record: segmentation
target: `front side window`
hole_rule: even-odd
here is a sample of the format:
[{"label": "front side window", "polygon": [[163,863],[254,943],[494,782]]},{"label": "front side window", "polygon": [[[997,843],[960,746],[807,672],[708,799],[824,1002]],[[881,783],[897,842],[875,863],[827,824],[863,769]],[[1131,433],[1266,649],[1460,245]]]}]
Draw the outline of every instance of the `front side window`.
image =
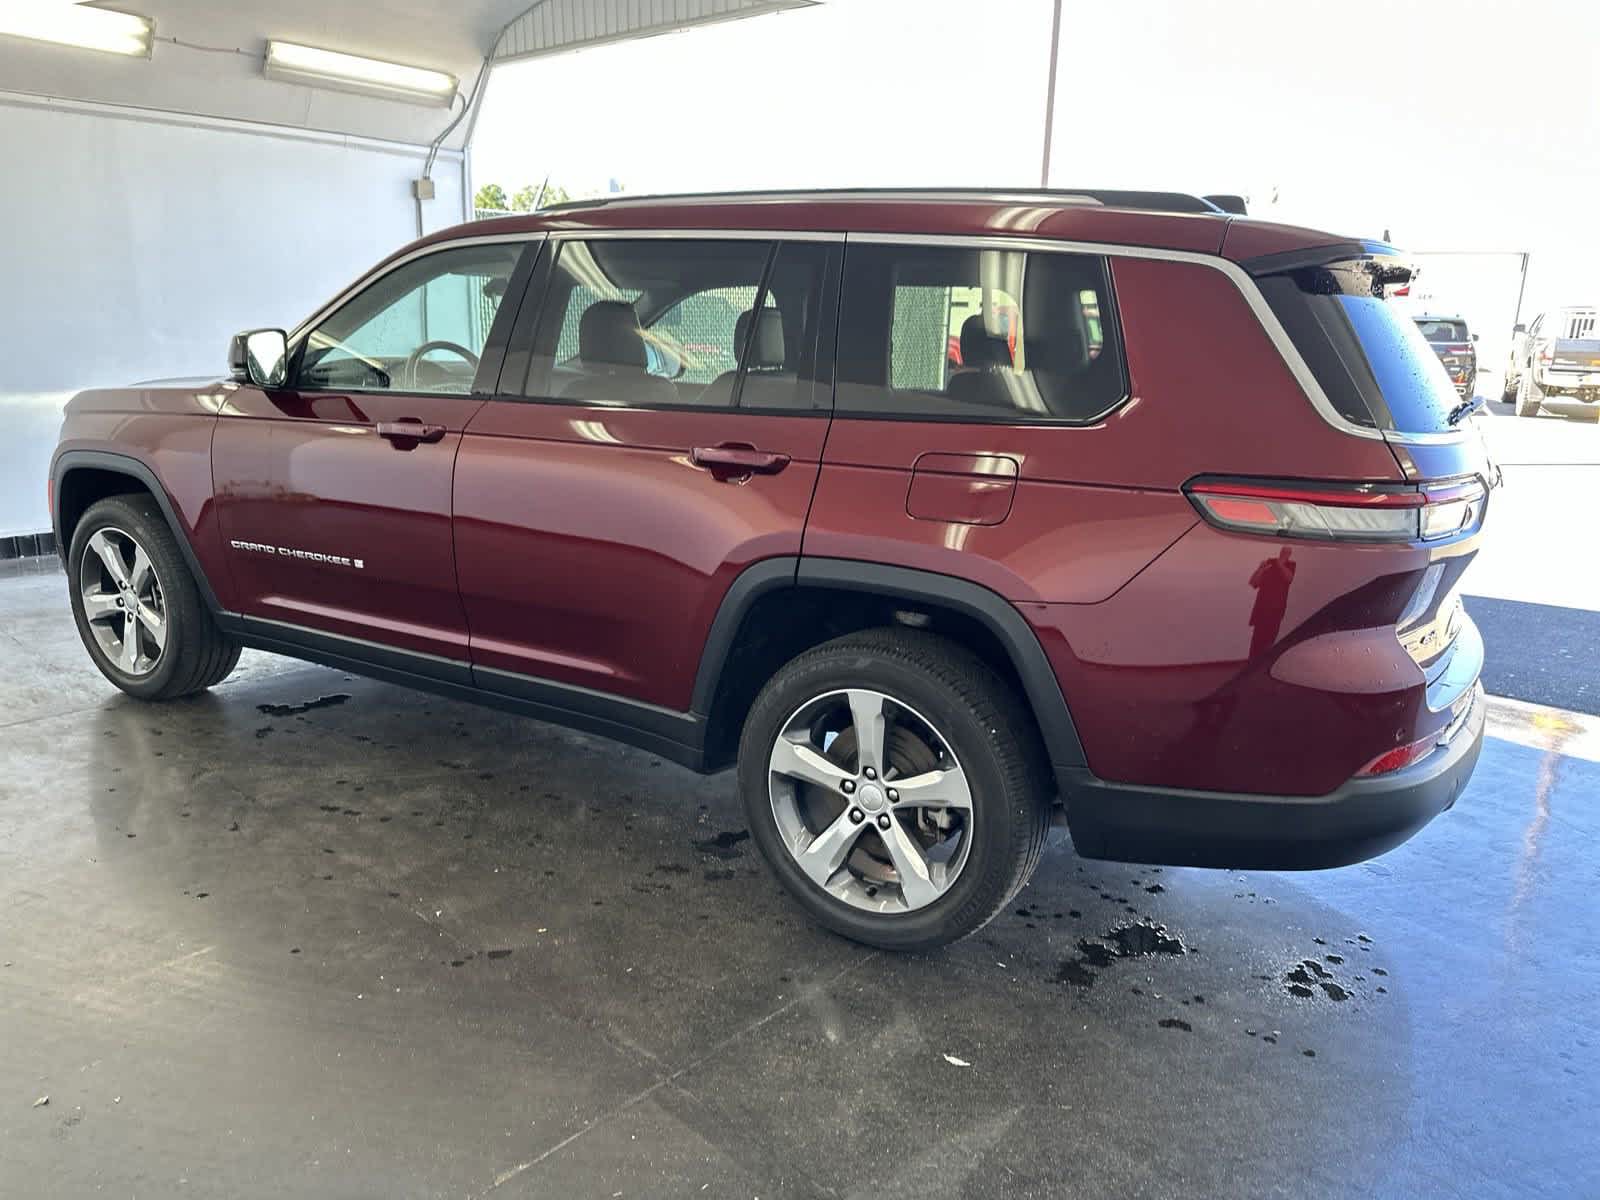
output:
[{"label": "front side window", "polygon": [[457,247],[426,255],[384,275],[324,319],[307,335],[299,361],[296,386],[303,390],[382,391],[465,394],[471,390],[483,348],[523,246],[521,242]]},{"label": "front side window", "polygon": [[995,249],[854,245],[847,254],[839,350],[839,410],[861,414],[981,421],[1037,420],[1083,422],[1099,419],[1125,399],[1126,385],[1105,260],[1092,255]]},{"label": "front side window", "polygon": [[728,407],[739,405],[807,409],[813,406],[823,291],[830,251],[826,246],[795,243],[778,246],[763,241],[660,238],[616,239],[564,240],[559,244],[541,305],[524,392],[529,398],[634,407]]}]

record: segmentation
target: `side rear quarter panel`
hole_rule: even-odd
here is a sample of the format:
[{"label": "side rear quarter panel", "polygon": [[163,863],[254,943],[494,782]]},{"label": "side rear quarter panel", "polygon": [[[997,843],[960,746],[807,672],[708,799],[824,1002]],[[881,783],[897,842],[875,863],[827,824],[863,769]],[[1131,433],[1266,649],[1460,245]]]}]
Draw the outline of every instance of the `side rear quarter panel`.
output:
[{"label": "side rear quarter panel", "polygon": [[[837,414],[829,434],[822,473],[806,531],[805,554],[868,560],[967,577],[1016,602],[1095,604],[1108,598],[1196,524],[1198,517],[1179,489],[1200,472],[1335,479],[1398,479],[1397,463],[1384,442],[1338,434],[1316,413],[1243,296],[1223,272],[1200,263],[1115,257],[1111,258],[1128,362],[1131,395],[1105,419],[1085,426],[988,424],[857,419]],[[908,482],[916,460],[929,453],[998,456],[1018,463],[1018,479],[1010,515],[994,525],[920,519],[908,512]]]}]

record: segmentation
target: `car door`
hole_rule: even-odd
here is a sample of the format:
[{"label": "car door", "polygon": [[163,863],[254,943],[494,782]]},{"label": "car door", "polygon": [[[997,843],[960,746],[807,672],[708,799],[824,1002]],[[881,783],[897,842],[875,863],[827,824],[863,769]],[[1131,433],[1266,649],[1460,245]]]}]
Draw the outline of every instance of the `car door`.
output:
[{"label": "car door", "polygon": [[842,239],[778,240],[762,237],[554,234],[523,304],[496,394],[472,420],[461,443],[454,497],[457,567],[478,685],[560,705],[581,689],[686,712],[703,644],[722,598],[739,572],[758,560],[798,554],[831,410],[832,337]]},{"label": "car door", "polygon": [[291,642],[332,635],[339,648],[370,658],[374,643],[414,655],[404,666],[467,679],[467,635],[455,584],[451,527],[451,480],[463,429],[485,399],[473,393],[480,358],[520,260],[537,249],[529,240],[478,240],[427,249],[389,265],[319,317],[291,344],[289,385],[272,390],[240,385],[229,393],[214,435],[212,461],[219,522],[240,611]]}]

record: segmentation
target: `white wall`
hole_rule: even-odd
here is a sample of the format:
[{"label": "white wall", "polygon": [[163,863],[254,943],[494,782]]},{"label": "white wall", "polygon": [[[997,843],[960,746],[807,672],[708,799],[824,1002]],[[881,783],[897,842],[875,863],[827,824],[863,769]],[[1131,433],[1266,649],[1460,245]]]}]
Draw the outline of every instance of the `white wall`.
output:
[{"label": "white wall", "polygon": [[[0,196],[0,275],[6,285],[0,321],[0,535],[47,530],[45,474],[63,403],[76,390],[158,377],[223,374],[228,336],[243,327],[293,325],[369,265],[417,235],[417,212],[409,184],[420,172],[424,150],[399,144],[0,93],[0,162],[7,165]],[[434,167],[437,197],[423,206],[427,231],[458,222],[464,212],[459,155],[444,153]]]}]

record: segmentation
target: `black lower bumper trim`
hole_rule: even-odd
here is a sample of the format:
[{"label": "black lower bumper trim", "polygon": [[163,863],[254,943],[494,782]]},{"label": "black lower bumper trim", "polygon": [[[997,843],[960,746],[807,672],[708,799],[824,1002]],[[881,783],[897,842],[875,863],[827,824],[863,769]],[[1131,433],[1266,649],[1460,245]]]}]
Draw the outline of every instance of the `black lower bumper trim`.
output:
[{"label": "black lower bumper trim", "polygon": [[1069,827],[1077,853],[1085,857],[1147,864],[1277,870],[1338,867],[1375,857],[1406,841],[1455,802],[1471,776],[1481,750],[1487,707],[1480,684],[1476,686],[1471,713],[1450,743],[1410,767],[1381,776],[1353,779],[1332,793],[1317,797],[1292,797],[1143,787],[1106,782],[1081,769],[1060,771]]}]

